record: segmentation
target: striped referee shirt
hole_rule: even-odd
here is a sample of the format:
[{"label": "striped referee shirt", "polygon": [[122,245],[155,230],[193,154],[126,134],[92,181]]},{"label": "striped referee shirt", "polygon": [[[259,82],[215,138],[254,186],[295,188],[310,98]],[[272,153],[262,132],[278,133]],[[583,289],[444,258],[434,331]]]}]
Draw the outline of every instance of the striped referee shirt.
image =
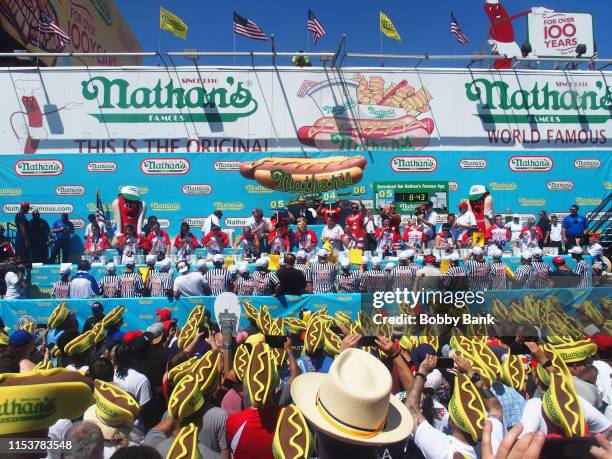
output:
[{"label": "striped referee shirt", "polygon": [[542,289],[544,288],[548,288],[549,275],[552,270],[551,266],[547,263],[543,261],[533,261],[532,265],[534,269],[533,271],[534,277],[532,280],[532,288]]},{"label": "striped referee shirt", "polygon": [[229,271],[223,268],[214,268],[207,271],[204,276],[211,290],[211,295],[216,296],[222,293],[231,291],[232,275]]},{"label": "striped referee shirt", "polygon": [[335,289],[334,282],[335,284],[337,273],[337,267],[333,264],[329,262],[316,262],[311,264],[311,272],[313,287],[313,293],[334,293]]},{"label": "striped referee shirt", "polygon": [[123,298],[132,298],[141,297],[143,293],[141,293],[145,286],[142,277],[139,272],[125,272],[119,277],[120,281],[119,283],[120,289],[120,296]]},{"label": "striped referee shirt", "polygon": [[297,269],[302,271],[303,272],[306,279],[306,282],[308,282],[312,283],[312,271],[310,267],[307,263],[297,263],[293,266]]},{"label": "striped referee shirt", "polygon": [[272,295],[272,272],[268,271],[263,271],[257,270],[251,274],[253,281],[253,291],[252,295],[261,296],[268,296]]},{"label": "striped referee shirt", "polygon": [[392,270],[392,275],[394,279],[395,288],[403,290],[404,289],[411,289],[413,285],[417,270],[421,267],[414,263],[409,264],[405,265],[400,264]]},{"label": "striped referee shirt", "polygon": [[59,280],[61,281],[54,282],[52,287],[51,298],[58,299],[65,299],[69,298],[70,281],[63,281]]},{"label": "striped referee shirt", "polygon": [[530,264],[523,264],[517,268],[515,274],[515,278],[519,285],[521,289],[528,289],[532,288],[534,275],[535,273],[534,267]]},{"label": "striped referee shirt", "polygon": [[361,287],[364,292],[371,293],[379,291],[384,291],[387,283],[387,276],[385,271],[380,269],[374,268],[370,270],[363,273],[361,277]]},{"label": "striped referee shirt", "polygon": [[104,298],[114,298],[119,297],[120,291],[119,285],[120,283],[120,277],[114,274],[110,275],[107,275],[102,278],[99,284],[100,290]]},{"label": "striped referee shirt", "polygon": [[491,263],[492,270],[493,274],[491,285],[491,290],[507,290],[507,265],[500,261]]},{"label": "striped referee shirt", "polygon": [[457,265],[458,266],[452,266],[448,269],[444,275],[444,285],[445,289],[454,291],[458,291],[465,290],[467,283],[467,278],[468,274],[465,268],[461,266]]},{"label": "striped referee shirt", "polygon": [[589,286],[588,271],[588,267],[587,263],[583,260],[579,260],[576,264],[574,271],[575,274],[581,277],[580,281],[577,288],[585,288]]},{"label": "striped referee shirt", "polygon": [[150,297],[161,297],[166,296],[167,292],[173,290],[173,281],[172,274],[169,272],[151,271],[150,292]]},{"label": "striped referee shirt", "polygon": [[246,295],[248,296],[253,295],[254,287],[254,279],[250,276],[246,278],[242,276],[238,276],[236,283],[236,288],[237,286],[236,293],[238,295]]},{"label": "striped referee shirt", "polygon": [[470,259],[465,262],[465,267],[468,272],[468,286],[470,291],[481,291],[488,290],[490,281],[492,277],[492,269],[490,264],[485,261],[479,261],[474,259]]},{"label": "striped referee shirt", "polygon": [[348,273],[343,272],[345,271],[340,271],[337,275],[336,279],[338,287],[338,293],[352,293],[359,292],[359,286],[361,277],[359,271],[351,271]]}]

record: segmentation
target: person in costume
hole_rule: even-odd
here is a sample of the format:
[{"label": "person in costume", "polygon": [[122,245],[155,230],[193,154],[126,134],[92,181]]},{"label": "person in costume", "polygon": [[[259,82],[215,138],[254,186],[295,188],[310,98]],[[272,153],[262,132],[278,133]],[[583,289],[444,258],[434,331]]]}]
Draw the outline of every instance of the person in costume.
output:
[{"label": "person in costume", "polygon": [[[126,229],[127,225],[133,225],[136,234],[140,235],[142,232],[143,224],[146,212],[146,203],[140,199],[140,193],[137,187],[133,186],[122,186],[117,198],[113,200],[111,207],[113,211],[116,228],[114,237],[117,238],[126,233]],[[112,246],[116,246],[115,242]]]}]

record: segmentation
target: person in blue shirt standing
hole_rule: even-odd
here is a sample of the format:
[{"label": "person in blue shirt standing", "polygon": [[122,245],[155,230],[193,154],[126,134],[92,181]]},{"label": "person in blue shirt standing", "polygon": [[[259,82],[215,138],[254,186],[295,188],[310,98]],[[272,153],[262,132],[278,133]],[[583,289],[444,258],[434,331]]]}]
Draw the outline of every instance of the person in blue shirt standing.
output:
[{"label": "person in blue shirt standing", "polygon": [[574,246],[579,245],[588,227],[588,223],[585,217],[578,214],[579,207],[576,205],[572,205],[570,209],[570,214],[563,219],[562,226],[563,241],[565,242],[566,250],[568,250]]},{"label": "person in blue shirt standing", "polygon": [[62,262],[69,262],[70,246],[71,237],[75,230],[73,223],[69,219],[67,213],[61,214],[61,218],[54,222],[51,231],[55,238],[51,254],[51,264],[59,264],[59,254],[62,253]]}]

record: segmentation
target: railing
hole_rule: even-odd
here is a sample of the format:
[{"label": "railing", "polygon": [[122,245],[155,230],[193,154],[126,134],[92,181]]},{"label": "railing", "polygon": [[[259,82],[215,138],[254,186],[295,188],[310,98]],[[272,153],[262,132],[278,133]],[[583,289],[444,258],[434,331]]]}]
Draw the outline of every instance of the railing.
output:
[{"label": "railing", "polygon": [[587,218],[589,225],[589,232],[600,232],[600,244],[605,248],[612,246],[612,192],[592,211],[587,213]]}]

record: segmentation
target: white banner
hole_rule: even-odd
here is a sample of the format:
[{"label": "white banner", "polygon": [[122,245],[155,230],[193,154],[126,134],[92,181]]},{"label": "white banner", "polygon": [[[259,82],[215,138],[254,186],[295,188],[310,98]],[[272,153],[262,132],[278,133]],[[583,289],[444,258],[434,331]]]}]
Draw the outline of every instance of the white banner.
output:
[{"label": "white banner", "polygon": [[342,151],[385,150],[538,148],[609,149],[607,129],[611,126],[611,92],[605,81],[612,81],[611,73],[520,70],[503,72],[461,69],[367,69],[345,68],[340,70],[283,68],[279,69],[226,69],[189,67],[173,69],[148,68],[44,69],[0,69],[0,85],[5,89],[0,110],[0,153],[196,153],[291,151]]},{"label": "white banner", "polygon": [[594,45],[593,22],[592,15],[588,13],[572,13],[550,12],[541,14],[528,14],[528,40],[532,47],[533,55],[540,57],[577,57],[576,49],[578,45],[585,45],[586,49],[582,57],[591,58],[595,50]]}]

